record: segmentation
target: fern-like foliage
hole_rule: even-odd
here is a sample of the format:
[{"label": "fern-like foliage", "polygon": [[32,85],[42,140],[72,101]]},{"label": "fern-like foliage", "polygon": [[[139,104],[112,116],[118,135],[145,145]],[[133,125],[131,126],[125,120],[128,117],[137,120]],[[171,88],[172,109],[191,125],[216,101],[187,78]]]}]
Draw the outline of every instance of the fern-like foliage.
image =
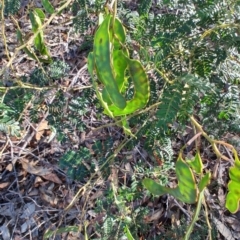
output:
[{"label": "fern-like foliage", "polygon": [[48,71],[49,75],[50,78],[56,80],[54,79],[59,79],[67,75],[70,69],[70,68],[67,63],[66,63],[63,61],[58,60],[53,62],[52,62],[49,67]]},{"label": "fern-like foliage", "polygon": [[[160,235],[155,238],[157,240],[166,239],[171,240],[175,240],[177,235],[179,239],[182,236],[184,236],[186,229],[188,225],[186,219],[182,218],[180,220],[181,224],[178,226],[168,227],[166,228],[164,233],[158,234]],[[202,240],[206,238],[208,234],[208,228],[206,224],[202,222],[201,227],[202,228],[196,227],[194,233],[195,234],[191,234],[190,238],[194,240]],[[212,231],[211,230],[212,239],[217,239],[217,229],[215,225],[214,224]]]},{"label": "fern-like foliage", "polygon": [[11,116],[15,111],[5,104],[4,103],[0,103],[1,116],[0,117],[0,132],[2,132],[6,134],[15,136],[20,134],[20,127],[18,122],[14,120]]},{"label": "fern-like foliage", "polygon": [[89,149],[82,147],[84,148],[81,148],[77,151],[69,151],[64,154],[60,159],[59,164],[60,168],[61,168],[68,172],[67,173],[69,177],[75,180],[83,181],[85,177],[91,173],[91,169],[93,172],[93,168],[94,167],[90,165],[91,168],[89,170],[87,166],[86,168],[86,164],[85,161],[90,159],[91,153],[90,155]]},{"label": "fern-like foliage", "polygon": [[152,0],[147,1],[145,0],[141,0],[139,5],[138,10],[140,16],[144,15],[148,15],[150,8],[152,4]]},{"label": "fern-like foliage", "polygon": [[[48,75],[44,72],[43,71],[43,70],[39,68],[35,68],[31,73],[29,77],[29,83],[37,85],[41,87],[49,85],[50,81],[50,79]],[[27,79],[24,81],[28,82]]]},{"label": "fern-like foliage", "polygon": [[[237,25],[239,21],[239,3],[235,2],[231,5],[226,1],[215,0],[213,1],[198,1],[189,0],[184,4],[180,1],[158,1],[157,6],[154,10],[149,12],[148,17],[141,17],[144,15],[132,15],[129,19],[127,14],[121,16],[129,22],[130,29],[133,28],[130,32],[132,38],[139,41],[142,45],[141,51],[139,53],[141,60],[159,69],[165,76],[157,74],[157,84],[162,85],[167,79],[173,81],[172,85],[167,86],[162,90],[158,99],[161,103],[156,113],[157,119],[157,126],[167,132],[167,126],[175,121],[179,121],[181,125],[185,125],[189,115],[193,114],[197,114],[201,116],[207,130],[212,131],[219,124],[224,128],[223,132],[231,126],[230,122],[238,122],[239,111],[237,107],[237,100],[239,93],[239,87],[233,83],[240,76],[229,76],[233,73],[239,73],[239,36],[239,26]],[[229,58],[235,58],[235,61],[232,60],[230,70],[224,70],[224,64],[231,61]],[[141,1],[140,8],[145,4],[150,4],[149,1]],[[188,75],[192,77],[183,78]],[[221,132],[216,131],[214,135]],[[147,54],[153,50],[154,49],[153,53]],[[151,129],[155,129],[154,124]],[[217,79],[218,82],[213,82]]]},{"label": "fern-like foliage", "polygon": [[21,1],[19,0],[4,0],[4,4],[5,8],[4,7],[4,12],[8,17],[8,15],[12,15],[16,14],[19,10],[21,6]]},{"label": "fern-like foliage", "polygon": [[[106,197],[98,200],[96,204],[96,212],[105,212],[106,216],[103,224],[97,226],[97,230],[100,234],[102,238],[92,238],[96,240],[109,239],[118,239],[125,238],[126,235],[124,230],[126,225],[127,225],[131,233],[136,240],[139,234],[137,233],[144,234],[148,231],[148,226],[144,222],[143,217],[148,213],[148,209],[140,206],[130,211],[128,209],[132,207],[130,203],[134,200],[137,200],[137,195],[139,198],[139,194],[141,187],[138,180],[138,189],[136,188],[133,192],[134,187],[132,188],[128,188],[124,186],[119,189],[117,193],[112,190],[113,189],[108,189],[105,194]],[[115,209],[115,213],[113,213],[112,209]],[[133,184],[136,184],[137,181],[135,180]],[[128,208],[127,204],[130,204]]]},{"label": "fern-like foliage", "polygon": [[178,84],[174,84],[172,85],[167,87],[163,93],[162,99],[161,100],[162,102],[159,107],[157,113],[156,111],[157,123],[157,127],[158,127],[164,131],[168,130],[168,124],[171,124],[176,118],[181,105],[182,98],[182,94],[183,86],[182,86]]},{"label": "fern-like foliage", "polygon": [[96,26],[96,21],[92,20],[91,15],[89,14],[94,13],[96,14],[103,8],[105,1],[101,0],[96,0],[92,1],[88,0],[75,0],[72,5],[72,12],[74,17],[73,20],[73,24],[75,31],[80,33],[83,34],[91,27],[94,26]]}]

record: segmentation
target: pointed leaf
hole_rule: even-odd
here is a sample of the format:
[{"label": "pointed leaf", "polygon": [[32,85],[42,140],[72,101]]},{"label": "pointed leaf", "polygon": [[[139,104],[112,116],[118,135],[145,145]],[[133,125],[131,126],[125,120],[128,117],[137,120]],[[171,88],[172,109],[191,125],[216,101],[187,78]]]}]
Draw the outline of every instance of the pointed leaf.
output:
[{"label": "pointed leaf", "polygon": [[96,94],[98,98],[106,112],[106,114],[112,117],[113,119],[113,116],[111,112],[108,107],[108,105],[103,99],[102,94],[98,91],[98,87],[95,80],[94,79],[93,73],[94,71],[95,65],[94,60],[94,56],[93,52],[90,52],[88,56],[87,64],[88,68],[88,71],[92,79],[94,88],[95,88]]},{"label": "pointed leaf", "polygon": [[97,74],[99,78],[99,79],[104,85],[106,89],[113,104],[120,109],[124,109],[126,105],[126,101],[119,91],[117,84],[115,80],[113,71],[112,66],[111,51],[109,31],[110,17],[111,16],[107,16],[101,24],[95,34],[94,41],[94,45],[93,50],[96,68]]},{"label": "pointed leaf", "polygon": [[38,16],[41,21],[42,25],[44,23],[45,15],[43,11],[41,9],[37,8],[35,10],[34,8],[34,13]]},{"label": "pointed leaf", "polygon": [[178,158],[177,162],[176,163],[176,172],[178,181],[178,185],[180,193],[183,195],[184,202],[189,203],[193,203],[197,201],[198,193],[197,187],[194,176],[192,171],[187,164],[182,158]]},{"label": "pointed leaf", "polygon": [[127,225],[126,225],[124,229],[125,232],[128,240],[134,240],[134,239]]},{"label": "pointed leaf", "polygon": [[110,106],[109,108],[113,113],[114,116],[121,116],[125,115],[130,114],[140,109],[145,107],[149,99],[150,93],[150,86],[148,78],[144,69],[140,62],[137,60],[133,60],[126,57],[126,58],[128,62],[128,67],[129,73],[134,85],[134,95],[132,99],[128,101],[127,100],[127,105],[124,109],[120,109],[115,106]]},{"label": "pointed leaf", "polygon": [[200,174],[201,172],[202,174],[203,166],[203,165],[201,157],[199,151],[197,151],[196,155],[194,159],[195,160],[190,161],[192,160],[188,160],[187,162],[195,172]]},{"label": "pointed leaf", "polygon": [[187,164],[187,163],[183,161],[180,157],[177,161],[176,166],[176,171],[178,182],[178,186],[175,188],[170,188],[162,186],[154,181],[150,179],[145,179],[143,180],[143,184],[152,194],[157,195],[162,195],[168,193],[175,197],[183,202],[192,204],[196,202],[198,198],[198,191],[197,186],[195,182],[195,179],[191,170]]},{"label": "pointed leaf", "polygon": [[38,16],[39,21],[40,20],[40,25],[39,26],[39,22],[38,20],[37,22],[36,16],[33,11],[30,11],[29,13],[29,17],[32,25],[32,29],[34,33],[36,32],[41,24],[41,20],[39,18]]},{"label": "pointed leaf", "polygon": [[228,184],[228,189],[229,191],[226,198],[226,203],[225,205],[228,210],[232,213],[236,213],[239,209],[240,207],[240,162],[238,158],[236,150],[234,150],[235,159],[234,166],[230,168],[229,173],[230,179],[231,179],[229,183]]},{"label": "pointed leaf", "polygon": [[42,0],[42,4],[44,8],[46,11],[47,12],[50,14],[54,13],[54,8],[48,0]]},{"label": "pointed leaf", "polygon": [[206,186],[210,183],[211,177],[211,173],[209,172],[205,174],[201,179],[198,186],[199,188],[200,193],[202,191],[203,191]]},{"label": "pointed leaf", "polygon": [[158,195],[159,196],[169,193],[170,189],[170,188],[165,187],[157,183],[154,180],[147,178],[142,181],[142,182],[145,188],[149,191],[154,195]]},{"label": "pointed leaf", "polygon": [[40,32],[39,35],[38,33],[34,40],[34,45],[39,52],[41,52],[44,46],[43,41],[43,36]]}]

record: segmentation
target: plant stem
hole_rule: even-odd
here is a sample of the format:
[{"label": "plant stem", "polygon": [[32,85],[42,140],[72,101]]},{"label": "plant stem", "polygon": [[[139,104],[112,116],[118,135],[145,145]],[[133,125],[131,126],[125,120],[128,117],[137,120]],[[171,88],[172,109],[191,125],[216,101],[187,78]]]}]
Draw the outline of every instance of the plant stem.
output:
[{"label": "plant stem", "polygon": [[199,196],[197,206],[192,220],[191,223],[188,228],[186,233],[184,237],[184,240],[188,240],[189,239],[194,226],[194,225],[198,219],[198,217],[200,213],[202,202],[204,195],[204,191],[201,191],[199,194]]}]

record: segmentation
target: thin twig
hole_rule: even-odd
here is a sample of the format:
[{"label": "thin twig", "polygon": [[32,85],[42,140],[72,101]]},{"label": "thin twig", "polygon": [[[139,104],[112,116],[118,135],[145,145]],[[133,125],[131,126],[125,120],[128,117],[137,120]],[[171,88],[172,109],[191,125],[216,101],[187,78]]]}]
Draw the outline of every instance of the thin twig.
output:
[{"label": "thin twig", "polygon": [[4,0],[2,1],[1,12],[1,18],[2,22],[1,26],[2,30],[3,41],[5,49],[5,50],[8,60],[10,60],[10,56],[7,45],[7,40],[5,34],[5,22],[4,11],[5,7]]}]

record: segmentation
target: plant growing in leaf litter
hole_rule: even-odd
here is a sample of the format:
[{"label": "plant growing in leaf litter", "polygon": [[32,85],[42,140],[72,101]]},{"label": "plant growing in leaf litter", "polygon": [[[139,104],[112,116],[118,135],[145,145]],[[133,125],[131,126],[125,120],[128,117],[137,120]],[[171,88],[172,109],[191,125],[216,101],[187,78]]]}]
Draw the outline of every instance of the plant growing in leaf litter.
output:
[{"label": "plant growing in leaf litter", "polygon": [[[203,175],[202,172],[202,164],[199,153],[197,154],[194,161],[189,163],[190,166],[184,161],[180,155],[176,164],[176,170],[178,181],[178,187],[173,189],[161,186],[149,179],[145,179],[143,183],[151,192],[157,195],[162,195],[168,193],[182,201],[188,203],[193,203],[198,202],[198,204],[193,222],[197,221],[197,217],[200,211],[201,201],[202,201],[204,189],[210,181],[210,173]],[[124,111],[124,109],[127,109],[125,100],[121,95],[121,85],[117,85],[117,80],[114,81],[113,75],[109,78],[112,81],[109,83],[107,78],[103,81],[102,75],[101,71],[105,69],[98,66],[97,62],[101,59],[94,58],[94,54],[90,54],[88,63],[89,67],[89,71],[93,79],[93,72],[94,64],[96,64],[96,68],[97,76],[104,85],[108,96],[105,92],[99,93],[97,88],[94,89],[97,91],[98,97],[105,109],[105,113],[111,116],[111,117],[125,115],[136,112],[133,110],[132,112]],[[187,82],[192,81],[196,81],[197,79],[194,75],[188,74],[178,78],[178,82],[180,82],[180,88],[173,87],[169,93],[177,93],[175,101],[171,94],[169,95],[168,102],[173,103],[173,106],[163,110],[161,105],[158,111],[159,115],[157,115],[159,120],[158,123],[160,127],[166,128],[165,122],[170,119],[171,123],[179,112],[173,111],[174,115],[170,118],[171,112],[174,108],[178,109],[182,106],[182,101],[178,101],[183,99],[183,104],[186,97],[183,98],[182,91],[184,91],[187,97],[190,92],[188,92],[189,86],[185,87]],[[209,74],[211,66],[207,61],[210,57],[206,57],[206,63],[203,57],[201,61],[197,61],[198,50],[195,48],[193,53],[195,58],[190,60],[192,66],[196,65],[196,68],[193,67],[193,72],[197,73],[199,77],[203,77]],[[109,22],[109,16],[107,16],[99,28],[99,32],[104,30],[106,35],[108,34]],[[110,71],[114,71],[116,66],[110,64],[112,60],[114,62],[108,52],[104,52],[107,56],[106,60]],[[102,41],[105,43],[102,37],[99,36],[97,31],[97,39],[94,43],[94,48],[98,50],[98,44],[101,45]],[[191,168],[193,168],[197,173],[202,175],[198,187],[195,178]],[[236,193],[235,198],[231,198],[234,202],[235,205],[234,212],[238,209],[239,197]],[[177,80],[171,80],[167,79],[165,74],[158,70],[158,71],[165,79],[168,82],[174,83]],[[185,237],[188,239],[193,227],[193,223],[189,227]],[[219,152],[215,145],[214,141],[208,140],[213,144],[213,149],[219,156]],[[106,45],[108,51],[110,50],[109,38]],[[207,31],[201,36],[204,38],[208,35]],[[227,203],[226,206],[231,212],[232,210]],[[231,182],[230,187],[234,186],[234,182]],[[182,115],[189,116],[188,112]],[[113,103],[113,108],[108,106]],[[112,87],[108,84],[116,84]],[[115,110],[117,107],[119,114]],[[130,133],[129,128],[126,132]],[[126,128],[127,125],[121,125]],[[166,118],[162,118],[165,114]],[[231,192],[227,196],[231,196]],[[207,65],[200,65],[204,63]],[[236,157],[234,161],[237,161]],[[174,75],[177,74],[173,72]],[[108,86],[110,87],[108,91]],[[113,95],[109,94],[113,93]]]},{"label": "plant growing in leaf litter", "polygon": [[[129,29],[129,37],[144,44],[140,48],[139,55],[148,69],[154,69],[154,74],[157,78],[158,83],[163,86],[162,94],[157,100],[162,101],[156,111],[157,119],[147,122],[141,130],[144,136],[144,129],[148,129],[148,138],[154,133],[152,129],[159,129],[166,134],[169,134],[168,124],[178,119],[180,124],[183,125],[189,120],[188,115],[194,113],[199,114],[210,131],[217,135],[216,130],[211,123],[210,115],[216,121],[216,125],[220,122],[222,125],[222,129],[228,128],[227,120],[237,119],[234,113],[237,109],[232,103],[240,91],[235,84],[236,76],[228,76],[226,71],[220,74],[219,64],[224,62],[227,57],[232,55],[231,48],[237,48],[234,52],[238,58],[238,53],[239,49],[238,40],[235,36],[235,28],[221,28],[219,22],[223,22],[227,19],[228,22],[235,23],[234,15],[228,13],[225,1],[217,1],[205,3],[198,1],[189,1],[183,6],[180,1],[173,1],[169,10],[170,3],[166,1],[158,6],[166,10],[163,14],[155,15],[149,10],[152,1],[141,1],[137,14],[133,15],[134,19],[133,24]],[[117,103],[120,98],[119,93],[124,95],[126,90],[115,89],[119,98],[112,100],[107,91],[101,91],[98,85],[95,89],[103,106],[107,114],[115,118],[119,115],[113,116],[105,109],[115,110],[120,113],[123,110],[115,107],[114,103]],[[189,179],[195,180],[190,182],[194,195],[199,196],[197,189],[199,190],[200,186],[196,187],[195,176],[192,177],[192,166],[187,165],[182,158],[179,158],[179,167],[188,172]],[[128,39],[125,44],[124,40],[121,41],[121,34],[114,40],[114,36],[108,40],[113,44],[120,45],[120,52],[126,55],[129,69],[130,61],[130,55],[127,51],[125,45],[128,45],[131,39]],[[232,83],[234,91],[232,95],[222,95],[222,88],[223,84],[226,79]],[[235,176],[238,171],[236,156],[235,159],[235,165],[230,176],[234,184],[229,184],[230,197],[234,191],[236,182]],[[130,127],[125,119],[126,112],[123,111],[124,116],[120,115],[121,119],[120,124],[124,129],[126,133],[131,134]],[[184,182],[181,183],[177,190],[164,189],[178,197],[183,188]],[[219,99],[218,103],[224,96],[224,103],[220,105],[222,110],[213,112],[212,108],[218,109],[215,99]],[[235,199],[232,211],[235,211],[238,205],[239,199],[238,194],[229,199]],[[90,1],[83,1],[79,0],[78,3],[84,3],[84,9],[91,9]],[[229,7],[234,11],[238,11],[238,4],[235,3]],[[96,58],[89,72],[98,71],[95,65]],[[194,108],[200,97],[200,110]],[[148,51],[152,47],[154,50],[153,54],[149,56]],[[229,106],[233,109],[229,119]],[[111,32],[109,28],[106,29],[108,37]],[[105,100],[107,104],[103,103],[101,100]],[[101,77],[97,76],[101,83]],[[117,83],[125,83],[125,80]],[[134,124],[130,119],[129,123]],[[145,41],[140,41],[140,37]],[[236,65],[236,60],[232,62]],[[94,75],[91,79],[96,79]],[[87,17],[86,13],[83,17]]]},{"label": "plant growing in leaf litter", "polygon": [[[137,110],[143,108],[148,102],[150,92],[149,87],[149,82],[146,74],[142,66],[139,61],[130,59],[128,52],[124,45],[126,37],[124,28],[120,20],[108,14],[103,21],[95,34],[93,52],[90,53],[88,57],[88,69],[93,81],[98,98],[105,110],[104,112],[111,117],[124,116],[133,113]],[[127,77],[131,78],[134,84],[134,95],[132,99],[128,101],[123,97],[126,90],[127,78],[125,74],[127,68],[130,75]],[[98,89],[98,85],[94,78],[93,73],[95,69],[99,81],[103,84],[104,87],[101,93]],[[131,133],[126,120],[122,117],[122,125],[126,133]]]}]

